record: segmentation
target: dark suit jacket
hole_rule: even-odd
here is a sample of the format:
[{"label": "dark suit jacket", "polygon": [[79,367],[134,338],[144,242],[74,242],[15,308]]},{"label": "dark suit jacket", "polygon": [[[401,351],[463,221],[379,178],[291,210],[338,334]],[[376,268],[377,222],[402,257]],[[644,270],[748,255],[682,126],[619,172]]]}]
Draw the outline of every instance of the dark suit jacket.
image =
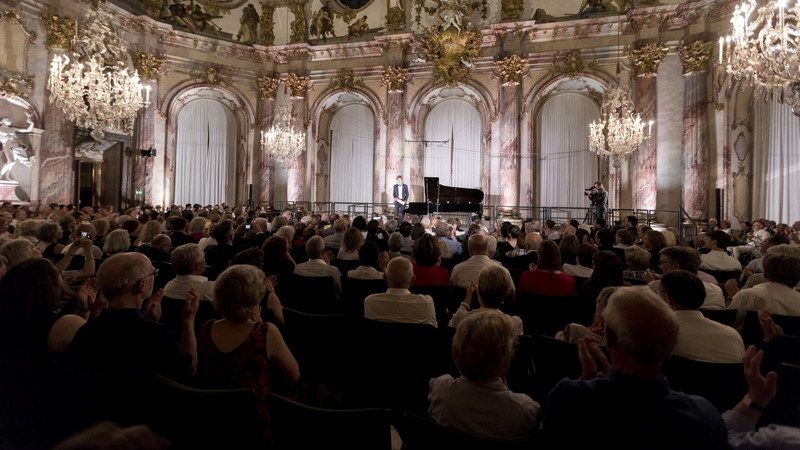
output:
[{"label": "dark suit jacket", "polygon": [[152,262],[160,261],[163,262],[170,263],[171,259],[170,253],[165,253],[154,247],[150,246],[144,251],[144,255],[148,257]]},{"label": "dark suit jacket", "polygon": [[402,185],[402,196],[398,191],[398,185],[396,184],[393,188],[393,198],[401,198],[402,201],[405,202],[408,200],[409,195],[408,186],[405,184]]},{"label": "dark suit jacket", "polygon": [[229,265],[229,263],[236,255],[242,251],[247,250],[247,247],[231,245],[209,245],[204,248],[206,259],[206,264],[221,272],[221,271],[226,269]]},{"label": "dark suit jacket", "polygon": [[171,240],[172,244],[172,247],[178,247],[182,245],[192,243],[196,243],[193,237],[181,231],[173,231],[170,235]]}]

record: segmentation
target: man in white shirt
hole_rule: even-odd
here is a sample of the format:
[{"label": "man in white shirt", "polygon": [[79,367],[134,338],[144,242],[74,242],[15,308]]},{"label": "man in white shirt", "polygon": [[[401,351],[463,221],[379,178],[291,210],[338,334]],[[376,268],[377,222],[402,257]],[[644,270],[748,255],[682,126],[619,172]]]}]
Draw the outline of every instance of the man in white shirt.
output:
[{"label": "man in white shirt", "polygon": [[330,265],[330,261],[333,257],[332,253],[325,251],[325,243],[322,238],[318,236],[314,236],[306,243],[306,251],[309,258],[308,262],[299,264],[295,267],[294,274],[309,277],[332,277],[337,298],[341,293],[341,274],[338,268]]},{"label": "man in white shirt", "polygon": [[425,233],[430,235],[435,236],[435,234],[432,228],[431,220],[428,218],[423,218],[419,221],[425,230]]},{"label": "man in white shirt", "polygon": [[[693,248],[684,246],[673,246],[664,248],[660,252],[660,266],[664,274],[666,274],[673,270],[684,270],[696,276],[698,275],[700,263],[699,253]],[[725,309],[725,301],[723,293],[720,287],[716,284],[703,281],[706,292],[705,301],[701,307],[705,309]],[[657,294],[660,294],[660,282],[661,276],[656,274],[651,270],[647,270],[646,275],[650,289]]]},{"label": "man in white shirt", "polygon": [[337,219],[333,225],[334,230],[334,234],[324,238],[324,244],[328,249],[333,250],[339,250],[343,239],[346,228],[346,222],[342,219]]},{"label": "man in white shirt", "polygon": [[762,257],[760,249],[763,242],[771,236],[765,228],[765,222],[762,220],[758,220],[753,223],[752,231],[748,235],[748,240],[747,245],[728,247],[728,250],[734,258],[739,259],[740,254],[747,253],[752,253],[757,257]]},{"label": "man in white shirt", "polygon": [[205,257],[204,253],[197,244],[185,244],[178,247],[172,252],[170,260],[172,267],[176,274],[176,278],[168,282],[164,289],[164,296],[176,299],[185,299],[190,290],[193,288],[201,295],[201,300],[212,301],[214,282],[203,276],[202,275],[206,268]]},{"label": "man in white shirt", "polygon": [[[74,242],[79,241],[81,237],[88,237],[93,243],[96,239],[96,231],[94,226],[90,224],[78,224],[70,236],[71,243],[63,248],[61,252],[63,254],[67,254],[67,253]],[[103,252],[98,246],[92,245],[92,252],[95,259],[101,259]],[[83,248],[81,248],[76,251],[75,255],[83,255],[84,253]]]},{"label": "man in white shirt", "polygon": [[705,269],[719,271],[735,271],[742,270],[742,266],[738,259],[729,256],[725,250],[730,245],[730,236],[722,230],[716,230],[707,234],[705,244],[705,248],[710,249],[710,252],[700,256],[701,260],[701,269]]},{"label": "man in white shirt", "polygon": [[402,323],[418,323],[438,326],[436,319],[433,301],[430,296],[413,294],[408,290],[415,278],[412,263],[403,258],[394,258],[388,263],[384,278],[389,286],[386,293],[369,295],[364,302],[364,318],[383,322]]},{"label": "man in white shirt", "polygon": [[800,316],[800,293],[793,288],[800,282],[800,257],[778,253],[768,255],[763,258],[765,283],[760,284],[750,289],[743,289],[733,297],[732,301],[728,308],[738,310],[736,321],[736,328],[740,329],[748,310],[767,310],[771,313],[783,315]]},{"label": "man in white shirt", "polygon": [[470,258],[463,262],[458,264],[453,268],[450,280],[451,286],[467,288],[472,281],[477,281],[481,270],[485,267],[495,264],[501,264],[489,257],[489,247],[487,237],[476,234],[469,238],[468,243],[468,247]]},{"label": "man in white shirt", "polygon": [[[660,285],[661,296],[674,312],[679,324],[678,343],[671,355],[698,361],[716,363],[737,363],[741,361],[745,351],[742,338],[736,330],[730,327],[708,319],[698,309],[703,305],[706,295],[705,288],[702,281],[694,275],[686,271],[680,270],[673,270],[663,276]],[[713,233],[723,233],[718,230]]]},{"label": "man in white shirt", "polygon": [[[358,253],[360,266],[354,270],[350,270],[347,274],[349,278],[370,280],[371,279],[383,279],[384,275],[383,272],[376,270],[374,266],[376,265],[378,259],[379,253],[377,246],[374,242],[365,242],[359,249]],[[388,261],[388,254],[385,254],[386,261]],[[386,262],[383,262],[382,266],[385,266]]]}]

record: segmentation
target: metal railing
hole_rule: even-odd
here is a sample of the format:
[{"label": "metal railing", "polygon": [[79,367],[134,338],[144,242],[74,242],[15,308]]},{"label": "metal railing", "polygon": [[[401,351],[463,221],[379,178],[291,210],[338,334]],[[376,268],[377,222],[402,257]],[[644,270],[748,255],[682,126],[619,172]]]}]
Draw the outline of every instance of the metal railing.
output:
[{"label": "metal railing", "polygon": [[680,242],[689,245],[696,247],[696,240],[699,230],[696,224],[681,205],[679,208],[678,229],[679,230]]}]

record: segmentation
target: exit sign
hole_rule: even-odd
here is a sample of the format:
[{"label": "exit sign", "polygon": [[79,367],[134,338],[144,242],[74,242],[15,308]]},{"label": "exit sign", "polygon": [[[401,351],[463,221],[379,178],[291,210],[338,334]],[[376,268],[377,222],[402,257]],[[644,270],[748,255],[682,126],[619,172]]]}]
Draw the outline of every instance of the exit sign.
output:
[{"label": "exit sign", "polygon": [[136,189],[135,192],[136,195],[142,195],[143,191],[140,189]]}]

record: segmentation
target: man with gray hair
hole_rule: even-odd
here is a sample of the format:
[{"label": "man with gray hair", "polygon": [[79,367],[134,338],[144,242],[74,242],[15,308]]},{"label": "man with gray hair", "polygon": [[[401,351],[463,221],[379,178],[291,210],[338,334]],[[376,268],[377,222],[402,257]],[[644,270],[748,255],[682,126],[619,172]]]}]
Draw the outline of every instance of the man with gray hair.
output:
[{"label": "man with gray hair", "polygon": [[326,244],[322,237],[314,236],[306,243],[306,251],[309,258],[307,262],[299,264],[295,267],[294,273],[298,275],[310,277],[332,277],[337,298],[341,293],[341,273],[337,267],[329,265],[334,255],[329,251],[325,251]]},{"label": "man with gray hair", "polygon": [[[158,322],[161,315],[162,289],[152,295],[154,282],[158,272],[144,255],[137,253],[122,253],[108,258],[97,272],[97,284],[109,306],[98,316],[79,329],[71,343],[67,355],[67,360],[70,365],[85,372],[159,374],[171,379],[181,381],[190,379],[196,370],[197,358],[197,344],[194,329],[195,317],[201,296],[192,288],[186,296],[186,304],[183,310],[183,332],[180,345],[175,341],[175,337],[166,326]],[[149,297],[146,308],[142,310],[142,303]]]},{"label": "man with gray hair", "polygon": [[736,321],[736,327],[740,329],[746,316],[747,311],[751,310],[755,311],[766,310],[773,314],[800,316],[800,293],[794,289],[800,282],[800,256],[771,251],[764,259],[764,278],[765,282],[752,288],[739,291],[733,298],[728,308],[738,310]]},{"label": "man with gray hair", "polygon": [[341,245],[346,229],[346,222],[342,219],[338,219],[334,222],[332,227],[334,231],[334,234],[324,237],[324,244],[326,248],[337,251],[340,249]]},{"label": "man with gray hair", "polygon": [[389,219],[385,224],[385,231],[389,234],[390,234],[394,233],[397,229],[398,224],[397,220],[393,219]]},{"label": "man with gray hair", "polygon": [[171,238],[163,233],[154,237],[147,248],[143,253],[152,261],[170,262],[171,258],[170,252],[171,246]]},{"label": "man with gray hair", "polygon": [[438,326],[433,301],[430,296],[412,294],[409,289],[415,279],[412,263],[405,258],[396,258],[389,261],[384,276],[388,286],[387,292],[382,294],[373,294],[367,297],[364,302],[364,318],[383,322],[404,323],[420,323]]},{"label": "man with gray hair", "polygon": [[166,297],[180,299],[185,298],[189,291],[193,288],[199,292],[202,300],[212,301],[214,282],[201,275],[206,271],[205,256],[197,244],[185,244],[175,249],[172,253],[170,261],[176,275],[176,278],[168,282],[163,290]]},{"label": "man with gray hair", "polygon": [[463,250],[461,245],[452,235],[452,231],[450,228],[449,224],[443,223],[436,228],[435,234],[438,240],[444,242],[451,250],[453,255],[461,255]]},{"label": "man with gray hair", "polygon": [[424,229],[427,234],[435,236],[435,234],[433,230],[432,229],[432,220],[426,217],[420,220],[420,222]]},{"label": "man with gray hair", "polygon": [[[453,268],[450,280],[451,286],[467,288],[473,280],[477,282],[480,272],[484,267],[500,263],[490,258],[490,253],[489,242],[486,236],[482,236],[478,234],[473,234],[468,241],[468,247],[470,258],[463,262],[458,264]],[[496,249],[496,240],[494,245]]]},{"label": "man with gray hair", "polygon": [[[701,308],[706,309],[725,309],[725,299],[721,289],[716,283],[707,282],[699,275],[700,259],[700,255],[695,249],[685,246],[673,246],[664,248],[660,252],[660,266],[664,275],[673,270],[685,270],[701,279],[703,282],[706,292],[706,298]],[[649,286],[652,291],[657,294],[661,293],[660,282],[661,275],[657,275],[652,270],[647,270],[645,275]]]},{"label": "man with gray hair", "polygon": [[[640,448],[644,442],[647,448],[667,449],[680,448],[729,449],[727,428],[716,408],[704,398],[673,391],[661,373],[662,363],[670,356],[678,341],[679,324],[674,314],[662,299],[644,287],[625,287],[617,290],[611,297],[602,314],[605,324],[604,331],[610,362],[595,340],[589,337],[577,342],[582,371],[580,380],[561,380],[549,393],[546,412],[542,421],[542,430],[567,448],[587,447],[600,438],[612,448]],[[576,414],[593,419],[581,422],[581,432],[575,432]],[[598,363],[602,369],[598,373]]]}]

